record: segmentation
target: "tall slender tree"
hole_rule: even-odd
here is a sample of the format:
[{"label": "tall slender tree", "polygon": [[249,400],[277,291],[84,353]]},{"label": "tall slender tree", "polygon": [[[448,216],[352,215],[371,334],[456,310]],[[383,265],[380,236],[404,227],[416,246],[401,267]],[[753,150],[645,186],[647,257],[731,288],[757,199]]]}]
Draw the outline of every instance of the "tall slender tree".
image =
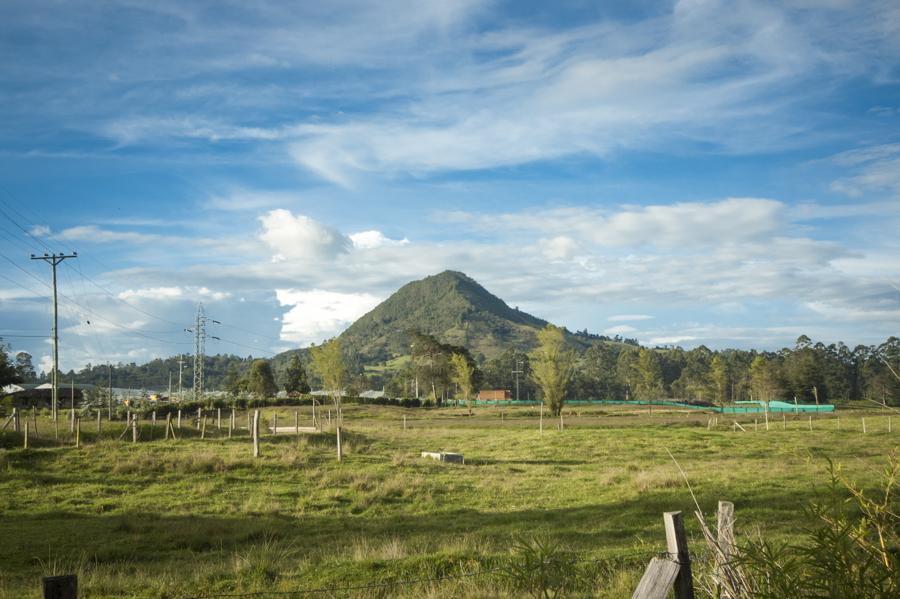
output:
[{"label": "tall slender tree", "polygon": [[335,338],[319,346],[311,349],[312,365],[315,372],[322,382],[323,388],[333,401],[337,414],[338,422],[342,422],[342,411],[341,400],[346,382],[346,367],[340,341]]},{"label": "tall slender tree", "polygon": [[537,334],[539,345],[532,355],[531,360],[532,376],[542,390],[544,402],[554,416],[559,416],[564,403],[567,386],[572,377],[575,363],[575,353],[566,347],[565,338],[561,328],[549,324]]}]

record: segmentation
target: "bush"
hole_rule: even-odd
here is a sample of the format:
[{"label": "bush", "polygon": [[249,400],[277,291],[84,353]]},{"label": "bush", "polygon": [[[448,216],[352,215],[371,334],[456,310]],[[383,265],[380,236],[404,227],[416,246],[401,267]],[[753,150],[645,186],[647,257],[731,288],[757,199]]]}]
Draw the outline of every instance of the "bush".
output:
[{"label": "bush", "polygon": [[900,522],[897,493],[900,489],[900,462],[892,457],[883,475],[883,489],[870,497],[845,478],[840,468],[829,462],[831,484],[829,500],[824,504],[814,504],[807,509],[816,524],[805,532],[804,542],[797,544],[774,544],[761,538],[747,542],[735,562],[751,580],[751,596],[755,598],[811,597],[887,599],[900,596]]}]

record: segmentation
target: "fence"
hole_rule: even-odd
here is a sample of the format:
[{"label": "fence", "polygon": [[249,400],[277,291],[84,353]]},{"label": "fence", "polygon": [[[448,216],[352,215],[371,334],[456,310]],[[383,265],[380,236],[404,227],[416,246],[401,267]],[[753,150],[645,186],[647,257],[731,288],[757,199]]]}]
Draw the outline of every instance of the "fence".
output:
[{"label": "fence", "polygon": [[[673,590],[675,599],[694,599],[694,587],[691,554],[685,532],[682,512],[664,512],[663,518],[666,541],[666,552],[642,551],[619,557],[644,558],[652,555],[649,564],[633,594],[631,599],[666,599]],[[235,592],[206,592],[182,596],[181,599],[196,599],[328,596],[366,591],[385,591],[399,588],[450,582],[456,582],[483,576],[502,574],[512,577],[521,575],[521,569],[499,566],[495,566],[446,576],[409,578],[388,581],[340,586],[301,588],[286,590]],[[42,578],[43,599],[77,599],[78,591],[77,574]],[[718,535],[720,546],[733,548],[733,503],[719,502]],[[579,560],[576,564],[587,565],[613,562],[614,559]],[[537,591],[541,597],[548,588],[529,588],[530,593]]]}]

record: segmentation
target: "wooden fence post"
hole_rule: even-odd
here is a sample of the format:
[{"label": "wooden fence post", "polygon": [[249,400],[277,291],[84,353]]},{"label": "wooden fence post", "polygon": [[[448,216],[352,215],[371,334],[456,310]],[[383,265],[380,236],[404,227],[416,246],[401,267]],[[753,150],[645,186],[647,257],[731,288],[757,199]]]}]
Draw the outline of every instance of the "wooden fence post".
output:
[{"label": "wooden fence post", "polygon": [[29,433],[29,423],[26,418],[26,420],[24,424],[24,449],[28,449]]},{"label": "wooden fence post", "polygon": [[98,409],[97,420],[97,433],[98,437],[99,437],[102,431],[101,421],[102,417],[102,411]]},{"label": "wooden fence post", "polygon": [[407,418],[405,414],[403,416],[403,430],[406,430],[407,428]]},{"label": "wooden fence post", "polygon": [[726,562],[730,560],[734,552],[735,540],[733,529],[734,519],[734,503],[726,501],[719,501],[718,505],[717,520],[717,542],[721,549]]},{"label": "wooden fence post", "polygon": [[221,430],[221,408],[217,408],[217,430]]},{"label": "wooden fence post", "polygon": [[197,410],[197,427],[198,431],[201,427],[202,423],[202,407],[198,407]]},{"label": "wooden fence post", "polygon": [[337,454],[337,458],[340,463],[342,460],[342,449],[341,428],[339,424],[336,427],[336,434]]},{"label": "wooden fence post", "polygon": [[812,431],[813,430],[812,425],[812,416],[809,416],[808,425],[810,431]]},{"label": "wooden fence post", "polygon": [[42,582],[42,595],[43,599],[77,599],[77,575],[64,575],[60,576],[43,577]]},{"label": "wooden fence post", "polygon": [[259,458],[259,410],[254,410],[252,418],[251,433],[253,445],[253,454],[255,458]]},{"label": "wooden fence post", "polygon": [[180,429],[181,429],[181,420],[182,410],[180,409],[178,409],[177,414],[177,428]]},{"label": "wooden fence post", "polygon": [[273,415],[272,419],[272,423],[273,435],[277,435],[277,412],[274,412]]},{"label": "wooden fence post", "polygon": [[867,432],[866,427],[865,419],[866,418],[862,417],[862,432],[865,433]]},{"label": "wooden fence post", "polygon": [[132,442],[136,444],[138,437],[137,416],[136,414],[131,418],[132,438]]},{"label": "wooden fence post", "polygon": [[202,419],[201,428],[201,437],[199,438],[204,439],[205,437],[205,433],[207,418],[208,417],[204,415]]},{"label": "wooden fence post", "polygon": [[682,512],[664,512],[664,518],[667,543],[667,550],[670,558],[677,562],[680,567],[674,583],[675,599],[693,599],[694,597],[690,557],[684,526]]},{"label": "wooden fence post", "polygon": [[12,412],[12,416],[13,432],[19,433],[20,431],[19,415],[17,407],[13,407]]},{"label": "wooden fence post", "polygon": [[233,434],[234,424],[235,420],[234,409],[232,409],[231,414],[228,421],[228,438],[231,439]]},{"label": "wooden fence post", "polygon": [[75,447],[78,448],[80,447],[80,438],[81,422],[81,418],[76,418],[75,429]]},{"label": "wooden fence post", "polygon": [[165,440],[168,440],[171,426],[171,413],[167,413],[166,417],[165,432]]}]

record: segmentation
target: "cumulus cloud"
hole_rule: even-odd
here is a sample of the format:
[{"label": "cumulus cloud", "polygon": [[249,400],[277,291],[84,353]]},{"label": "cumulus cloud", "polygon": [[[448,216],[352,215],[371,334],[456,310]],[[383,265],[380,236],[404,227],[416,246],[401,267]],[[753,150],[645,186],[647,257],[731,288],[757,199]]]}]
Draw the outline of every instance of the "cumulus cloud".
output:
[{"label": "cumulus cloud", "polygon": [[278,289],[275,294],[281,306],[291,306],[282,318],[281,339],[302,345],[319,342],[337,334],[358,318],[375,307],[382,299],[369,293],[344,293],[315,289],[310,290]]},{"label": "cumulus cloud", "polygon": [[384,235],[381,231],[375,230],[370,230],[351,234],[350,233],[349,237],[354,247],[358,249],[373,249],[386,246],[402,246],[410,243],[407,238],[399,239],[391,239]]},{"label": "cumulus cloud", "polygon": [[338,231],[302,214],[294,215],[290,210],[276,209],[258,217],[263,229],[259,237],[273,251],[273,261],[279,262],[287,260],[308,260],[319,261],[331,259],[348,250],[351,245],[350,239]]}]

